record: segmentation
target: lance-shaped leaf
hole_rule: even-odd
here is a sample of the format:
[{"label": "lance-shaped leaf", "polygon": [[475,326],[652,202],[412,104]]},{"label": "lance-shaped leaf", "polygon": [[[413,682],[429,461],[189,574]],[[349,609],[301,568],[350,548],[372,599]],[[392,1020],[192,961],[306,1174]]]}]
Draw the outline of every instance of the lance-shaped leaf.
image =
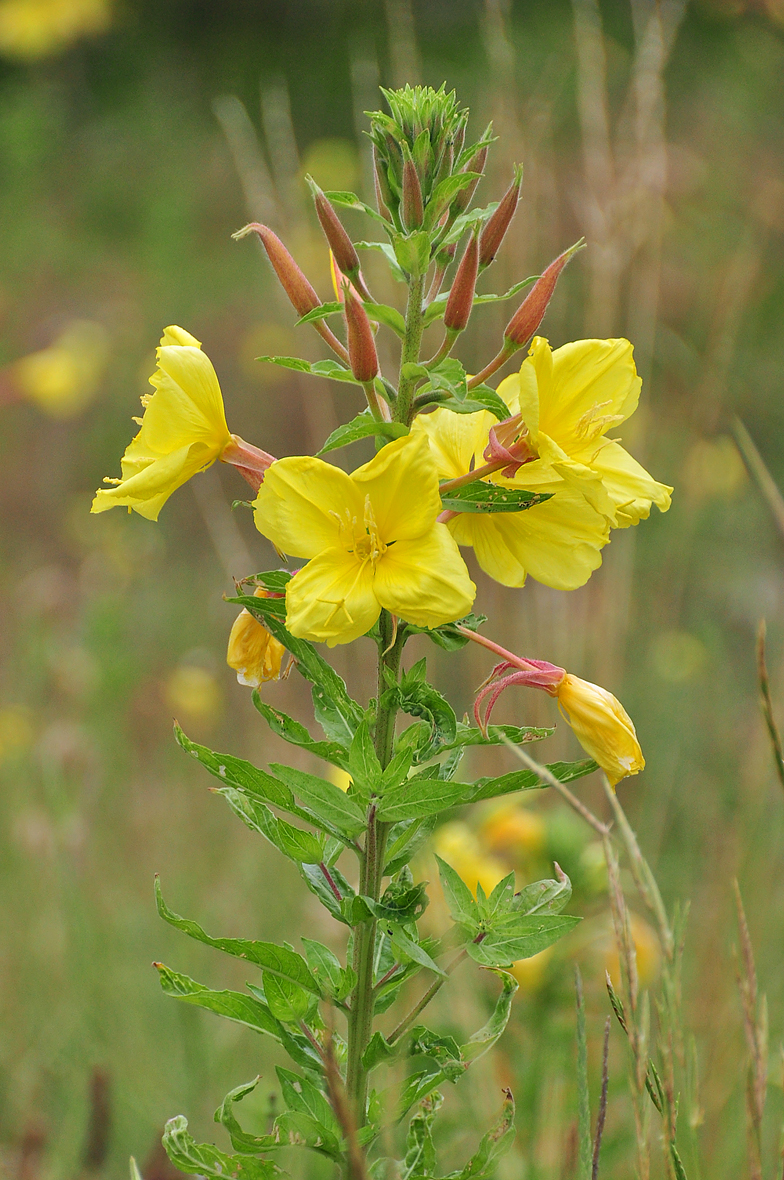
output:
[{"label": "lance-shaped leaf", "polygon": [[355,897],[355,891],[334,864],[328,867],[326,865],[302,864],[299,869],[305,883],[333,917],[341,923],[349,924],[343,911],[343,901]]},{"label": "lance-shaped leaf", "polygon": [[216,789],[216,793],[221,795],[225,798],[236,815],[250,828],[260,833],[272,844],[287,857],[297,863],[319,864],[325,857],[325,837],[297,828],[276,817],[264,803],[230,787]]},{"label": "lance-shaped leaf", "polygon": [[403,784],[385,793],[378,805],[378,817],[385,822],[398,822],[407,820],[418,819],[437,814],[465,800],[466,794],[470,789],[466,784],[444,781],[438,778],[420,777],[406,780]]},{"label": "lance-shaped leaf", "polygon": [[[542,789],[548,786],[534,770],[524,770],[511,772],[500,777],[483,777],[476,781],[470,802],[475,802],[500,796],[523,790]],[[588,775],[598,769],[598,765],[592,758],[578,761],[549,763],[547,768],[560,782],[567,783]]]},{"label": "lance-shaped leaf", "polygon": [[366,819],[365,810],[349,796],[331,783],[307,772],[272,762],[271,767],[313,814],[350,839],[366,828]]},{"label": "lance-shaped leaf", "polygon": [[519,512],[533,507],[551,498],[553,493],[536,493],[514,487],[496,485],[479,479],[442,494],[442,503],[445,509],[462,513],[479,514]]},{"label": "lance-shaped leaf", "polygon": [[468,1041],[461,1048],[461,1054],[464,1061],[473,1062],[486,1053],[494,1046],[504,1032],[510,1016],[513,998],[518,988],[518,981],[506,971],[493,971],[502,981],[502,990],[496,1002],[493,1012],[485,1025],[470,1037]]},{"label": "lance-shaped leaf", "polygon": [[[408,934],[402,925],[389,924],[387,929],[392,946],[403,961],[411,961],[431,971],[439,977],[446,978],[446,974],[435,962],[422,945]],[[416,928],[412,925],[409,929],[416,935]]]},{"label": "lance-shaped leaf", "polygon": [[[521,291],[535,282],[541,276],[531,276],[516,283],[502,294],[491,293],[476,295],[473,301],[473,307],[501,302],[513,297]],[[436,320],[443,317],[449,295],[448,291],[441,294],[429,304],[425,314],[425,326]]]},{"label": "lance-shaped leaf", "polygon": [[498,1160],[512,1147],[515,1135],[514,1122],[515,1107],[511,1092],[507,1090],[502,1115],[496,1125],[485,1134],[476,1153],[468,1162],[462,1170],[451,1173],[443,1180],[482,1180],[495,1174]]},{"label": "lance-shaped leaf", "polygon": [[390,1045],[380,1031],[375,1031],[362,1056],[362,1064],[369,1073],[380,1064],[387,1064],[398,1054],[399,1046]]},{"label": "lance-shaped leaf", "polygon": [[341,1131],[329,1102],[325,1096],[311,1080],[300,1076],[278,1065],[276,1072],[280,1083],[284,1101],[289,1110],[307,1116],[318,1129],[322,1147],[331,1155],[339,1156],[339,1147],[342,1136]]},{"label": "lance-shaped leaf", "polygon": [[530,915],[542,913],[547,914],[558,914],[570,900],[572,893],[571,881],[565,873],[559,880],[544,880],[532,883],[523,888],[514,898],[514,908],[521,913]]},{"label": "lance-shaped leaf", "polygon": [[507,966],[521,959],[529,958],[548,948],[576,926],[581,919],[572,916],[539,914],[526,915],[510,914],[495,922],[490,930],[485,932],[480,942],[470,940],[465,948],[470,957],[483,966],[494,967]]},{"label": "lance-shaped leaf", "polygon": [[296,985],[316,995],[321,995],[318,984],[302,956],[289,948],[269,942],[231,938],[215,938],[210,936],[195,922],[181,917],[168,908],[162,898],[159,879],[156,875],[155,882],[156,903],[159,915],[167,922],[195,940],[220,950],[234,957],[241,958],[253,963],[271,974]]},{"label": "lance-shaped leaf", "polygon": [[435,815],[422,819],[403,821],[394,825],[389,833],[386,855],[387,859],[384,870],[385,875],[392,876],[409,863],[418,850],[429,838],[435,829],[437,817]]},{"label": "lance-shaped leaf", "polygon": [[436,860],[439,872],[441,883],[448,909],[453,920],[472,934],[476,934],[480,928],[480,918],[477,904],[469,888],[454,868],[436,854]]},{"label": "lance-shaped leaf", "polygon": [[405,273],[398,264],[393,247],[390,243],[371,241],[360,241],[355,243],[357,249],[365,249],[379,252],[383,254],[391,270],[393,277],[400,282],[408,282]]},{"label": "lance-shaped leaf", "polygon": [[354,791],[365,801],[378,792],[382,779],[382,769],[369,728],[367,721],[363,720],[356,732],[349,751],[347,770],[352,780]]},{"label": "lance-shaped leaf", "polygon": [[272,731],[289,743],[305,750],[345,770],[347,763],[347,755],[344,747],[336,742],[314,740],[304,726],[280,710],[276,709],[263,699],[257,689],[252,694],[253,705],[265,719]]},{"label": "lance-shaped leaf", "polygon": [[215,1180],[272,1180],[276,1177],[286,1175],[274,1162],[245,1155],[229,1155],[209,1144],[197,1144],[187,1130],[188,1124],[184,1116],[177,1116],[166,1123],[163,1139],[163,1145],[172,1164],[182,1172],[199,1175]]},{"label": "lance-shaped leaf", "polygon": [[266,1004],[251,996],[230,990],[214,991],[184,975],[173,971],[161,963],[156,963],[162,988],[166,994],[207,1010],[250,1028],[259,1033],[266,1033],[280,1040],[283,1030],[279,1023],[272,1015]]},{"label": "lance-shaped leaf", "polygon": [[390,233],[394,228],[385,218],[369,205],[365,203],[353,192],[342,190],[330,190],[323,194],[334,204],[361,212],[383,225]]},{"label": "lance-shaped leaf", "polygon": [[276,1134],[258,1136],[244,1131],[240,1125],[234,1113],[233,1106],[255,1090],[260,1080],[258,1075],[253,1081],[240,1085],[229,1092],[215,1112],[214,1121],[224,1126],[229,1134],[233,1149],[238,1152],[252,1155],[287,1144],[281,1142],[280,1136]]},{"label": "lance-shaped leaf", "polygon": [[434,1176],[436,1168],[436,1154],[432,1136],[432,1125],[442,1102],[442,1096],[434,1092],[420,1104],[419,1110],[415,1113],[410,1121],[406,1144],[406,1153],[401,1174],[401,1180],[413,1180],[414,1177],[425,1178]]},{"label": "lance-shaped leaf", "polygon": [[417,407],[421,409],[426,405],[435,404],[456,413],[465,414],[475,413],[484,410],[490,410],[499,421],[504,421],[510,416],[509,408],[496,392],[486,385],[481,385],[472,389],[464,401],[448,395],[443,390],[433,390],[423,393],[421,401],[417,400]]},{"label": "lance-shaped leaf", "polygon": [[443,1072],[445,1079],[453,1082],[459,1079],[465,1071],[467,1064],[463,1057],[460,1047],[453,1037],[440,1035],[420,1024],[410,1030],[410,1040],[409,1052],[411,1056],[426,1056]]},{"label": "lance-shaped leaf", "polygon": [[308,992],[288,979],[279,977],[265,971],[263,977],[264,989],[261,993],[249,983],[248,988],[260,997],[262,993],[273,1016],[284,1024],[293,1024],[297,1025],[307,1017],[312,1006],[312,999]]},{"label": "lance-shaped leaf", "polygon": [[359,384],[350,370],[336,361],[328,359],[311,363],[301,358],[285,356],[264,355],[254,358],[260,362],[274,364],[278,366],[316,376],[355,384]]},{"label": "lance-shaped leaf", "polygon": [[322,943],[302,937],[302,941],[309,966],[324,994],[337,1002],[341,1002],[349,995],[356,983],[356,974],[351,966],[343,968],[334,953]]},{"label": "lance-shaped leaf", "polygon": [[469,641],[468,637],[461,633],[457,628],[458,623],[474,631],[486,621],[486,616],[472,613],[459,620],[433,629],[419,627],[410,623],[404,624],[409,634],[425,634],[433,642],[444,650],[450,651],[459,650],[465,646]]},{"label": "lance-shaped leaf", "polygon": [[388,439],[398,438],[408,433],[408,427],[401,423],[388,422],[377,419],[370,414],[368,409],[358,414],[350,421],[341,425],[331,432],[318,454],[322,455],[352,443],[368,437],[380,437]]}]

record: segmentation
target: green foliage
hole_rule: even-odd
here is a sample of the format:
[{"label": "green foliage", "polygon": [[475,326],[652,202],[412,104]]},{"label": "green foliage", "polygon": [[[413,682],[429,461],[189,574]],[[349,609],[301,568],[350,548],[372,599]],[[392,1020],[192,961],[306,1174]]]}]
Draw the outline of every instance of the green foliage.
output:
[{"label": "green foliage", "polygon": [[318,454],[322,455],[364,438],[373,437],[392,439],[400,437],[408,433],[408,428],[400,423],[381,421],[371,415],[369,410],[364,410],[349,422],[341,425],[331,432]]},{"label": "green foliage", "polygon": [[551,493],[535,493],[521,489],[495,485],[484,480],[477,480],[447,493],[442,493],[442,502],[445,509],[466,513],[499,513],[518,512],[532,507],[553,497]]}]

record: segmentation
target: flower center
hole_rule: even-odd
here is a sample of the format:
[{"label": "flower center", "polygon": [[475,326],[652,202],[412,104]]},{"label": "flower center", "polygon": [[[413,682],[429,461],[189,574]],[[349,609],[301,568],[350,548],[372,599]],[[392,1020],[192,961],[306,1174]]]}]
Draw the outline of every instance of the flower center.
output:
[{"label": "flower center", "polygon": [[378,560],[386,551],[387,545],[380,537],[370,497],[366,495],[364,507],[364,518],[361,524],[355,516],[348,523],[347,531],[349,535],[345,537],[344,543],[348,552],[356,556],[362,565],[369,561],[374,567]]}]

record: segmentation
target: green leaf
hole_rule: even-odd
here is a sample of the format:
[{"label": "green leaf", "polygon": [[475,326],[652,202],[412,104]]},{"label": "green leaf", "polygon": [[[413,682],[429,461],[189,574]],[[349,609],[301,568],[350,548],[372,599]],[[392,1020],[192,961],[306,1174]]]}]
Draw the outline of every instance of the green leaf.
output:
[{"label": "green leaf", "polygon": [[263,355],[255,358],[258,362],[271,363],[283,367],[312,375],[359,385],[351,371],[336,361],[330,360],[324,360],[312,363],[300,358],[284,356]]},{"label": "green leaf", "polygon": [[130,1155],[129,1160],[129,1172],[130,1180],[143,1180],[137,1163],[134,1157]]},{"label": "green leaf", "polygon": [[354,787],[361,798],[367,800],[378,791],[382,777],[382,770],[369,729],[367,720],[363,720],[356,732],[349,751],[348,768]]},{"label": "green leaf", "polygon": [[319,865],[300,864],[299,870],[304,882],[311,891],[321,902],[332,916],[341,923],[348,924],[342,910],[342,899],[352,899],[355,895],[353,889],[340,872],[335,865],[329,867],[328,871],[336,887],[341,895],[341,900],[337,899],[325,876],[324,871]]},{"label": "green leaf", "polygon": [[506,1090],[507,1098],[504,1104],[502,1116],[496,1125],[485,1134],[477,1151],[461,1171],[451,1173],[444,1180],[484,1180],[495,1175],[497,1162],[512,1147],[515,1137],[514,1120],[515,1108],[511,1092]]},{"label": "green leaf", "polygon": [[503,919],[486,934],[481,942],[470,942],[465,946],[469,956],[482,965],[502,967],[507,966],[521,959],[529,958],[546,949],[579,924],[580,918],[563,915],[535,915],[510,915],[508,919]]},{"label": "green leaf", "polygon": [[362,895],[362,899],[371,913],[380,920],[406,924],[418,920],[427,906],[429,901],[426,890],[426,882],[408,885],[391,882],[378,902]]},{"label": "green leaf", "polygon": [[291,572],[285,569],[276,569],[255,574],[252,579],[246,579],[252,581],[274,594],[278,594],[285,595],[286,588],[292,577]]},{"label": "green leaf", "polygon": [[354,734],[364,715],[362,708],[349,695],[342,679],[309,641],[293,637],[287,630],[283,622],[266,610],[266,604],[274,600],[253,598],[249,600],[228,599],[227,601],[238,601],[263,621],[275,638],[279,640],[296,659],[298,671],[313,684],[313,700],[316,717],[329,740],[349,747]]},{"label": "green leaf", "polygon": [[156,903],[159,915],[167,922],[195,940],[225,952],[231,956],[244,959],[255,964],[271,974],[299,986],[316,995],[320,995],[320,990],[304,959],[293,950],[270,942],[229,938],[212,938],[195,922],[185,919],[168,909],[163,900],[157,875],[155,881]]},{"label": "green leaf", "polygon": [[[340,1158],[341,1131],[329,1102],[313,1082],[277,1065],[276,1070],[281,1087],[283,1098],[289,1109],[275,1121],[278,1126],[293,1126],[302,1134],[302,1127],[308,1128],[303,1136],[310,1147],[318,1147],[334,1158]],[[304,1117],[310,1122],[304,1123],[299,1119],[290,1120],[290,1112]]]},{"label": "green leaf", "polygon": [[322,455],[367,437],[378,436],[390,439],[402,437],[408,433],[408,427],[401,423],[381,421],[373,417],[368,410],[364,410],[347,423],[343,424],[335,429],[328,437],[318,454]]},{"label": "green leaf", "polygon": [[463,783],[446,782],[437,778],[419,777],[406,780],[402,785],[389,791],[383,796],[378,805],[378,818],[386,822],[398,822],[414,819],[418,819],[437,814],[465,800],[467,786]]},{"label": "green leaf", "polygon": [[365,1069],[369,1072],[381,1064],[386,1064],[396,1056],[397,1048],[388,1043],[380,1031],[375,1031],[362,1056],[362,1063]]},{"label": "green leaf", "polygon": [[[522,790],[543,789],[549,785],[533,770],[511,772],[499,777],[484,777],[477,780],[470,798],[471,803],[500,796]],[[558,762],[547,765],[547,770],[562,782],[568,783],[591,773],[598,769],[598,765],[592,758],[573,762]]]},{"label": "green leaf", "polygon": [[361,212],[383,225],[389,232],[393,232],[393,227],[385,218],[369,205],[360,200],[353,192],[341,190],[327,191],[324,195],[334,204]]},{"label": "green leaf", "polygon": [[389,833],[386,855],[387,859],[384,870],[385,875],[393,875],[410,862],[418,850],[430,837],[435,829],[438,816],[431,816],[420,820],[404,821],[394,825]]},{"label": "green leaf", "polygon": [[308,964],[322,991],[325,995],[339,1002],[343,1001],[351,992],[356,983],[356,974],[351,967],[343,968],[334,953],[326,946],[316,941],[302,937],[302,942],[305,949]]},{"label": "green leaf", "polygon": [[182,1172],[208,1177],[214,1180],[270,1180],[284,1174],[274,1162],[245,1155],[227,1155],[210,1144],[197,1144],[187,1130],[188,1124],[185,1116],[177,1116],[167,1122],[163,1137],[163,1145],[172,1164]]},{"label": "green leaf", "polygon": [[411,1180],[431,1177],[435,1174],[436,1164],[436,1154],[432,1136],[432,1125],[442,1102],[442,1095],[434,1093],[424,1100],[410,1121],[406,1144],[406,1153],[401,1174],[401,1180]]},{"label": "green leaf", "polygon": [[233,1149],[243,1154],[252,1154],[282,1146],[279,1135],[275,1134],[259,1136],[245,1132],[240,1125],[233,1111],[233,1105],[255,1090],[260,1080],[258,1076],[253,1081],[240,1085],[229,1092],[215,1112],[214,1121],[224,1126],[230,1136]]},{"label": "green leaf", "polygon": [[233,991],[214,991],[182,974],[173,971],[161,963],[156,963],[162,988],[166,994],[207,1010],[250,1028],[259,1033],[266,1033],[280,1040],[283,1031],[279,1023],[272,1015],[268,1007],[254,997]]},{"label": "green leaf", "polygon": [[481,174],[472,172],[455,172],[448,176],[437,185],[431,194],[425,214],[424,225],[426,229],[432,229],[442,214],[449,206],[457,195],[473,182],[479,178]]},{"label": "green leaf", "polygon": [[347,767],[347,755],[343,746],[336,742],[314,740],[304,726],[283,712],[273,707],[262,698],[258,690],[253,690],[252,697],[254,706],[267,722],[271,730],[289,743],[305,750],[343,769]]},{"label": "green leaf", "polygon": [[263,802],[233,788],[217,788],[216,792],[225,798],[234,812],[252,830],[259,832],[272,844],[288,858],[298,863],[319,864],[325,857],[325,838],[297,828],[278,818],[272,812]]},{"label": "green leaf", "polygon": [[483,734],[481,730],[476,727],[462,723],[458,723],[455,741],[449,745],[442,747],[446,750],[458,747],[479,746],[503,744],[509,741],[515,744],[525,744],[547,738],[554,733],[554,727],[519,727],[511,725],[492,725],[488,727],[487,735]]},{"label": "green leaf", "polygon": [[390,925],[388,933],[393,947],[404,961],[410,960],[427,969],[442,978],[446,978],[446,974],[435,962],[423,947],[407,935],[402,927],[397,925]]},{"label": "green leaf", "polygon": [[311,1007],[311,1001],[307,992],[289,979],[281,978],[268,972],[264,972],[263,977],[264,995],[268,1006],[273,1016],[283,1023],[297,1024],[306,1018]]},{"label": "green leaf", "polygon": [[429,742],[418,751],[418,760],[423,761],[432,756],[441,746],[454,740],[457,729],[457,721],[453,710],[445,698],[425,681],[426,660],[419,661],[403,676],[399,685],[395,685],[384,694],[383,702],[397,705],[405,713],[427,720],[431,726],[431,736]]},{"label": "green leaf", "polygon": [[544,502],[552,497],[552,493],[536,493],[509,486],[499,486],[479,479],[442,494],[442,503],[445,509],[466,513],[478,513],[519,512]]},{"label": "green leaf", "polygon": [[465,1071],[468,1065],[464,1060],[459,1046],[452,1036],[441,1036],[421,1025],[410,1029],[411,1042],[409,1051],[411,1056],[426,1056],[441,1069],[446,1080],[454,1083]]},{"label": "green leaf", "polygon": [[[497,294],[491,293],[476,295],[473,301],[473,307],[498,303],[513,297],[527,287],[537,281],[540,276],[531,276],[516,283],[503,294]],[[425,325],[427,326],[435,320],[443,317],[449,295],[448,291],[443,293],[430,303],[425,314]]]},{"label": "green leaf", "polygon": [[429,382],[418,391],[418,395],[423,395],[430,391],[437,392],[444,391],[461,402],[467,397],[467,379],[465,370],[461,362],[454,358],[447,357],[436,367],[425,372]]},{"label": "green leaf", "polygon": [[376,303],[371,301],[364,301],[363,306],[369,318],[383,324],[391,329],[402,339],[405,335],[405,320],[397,309],[389,305]]},{"label": "green leaf", "polygon": [[420,230],[406,236],[396,234],[393,238],[393,246],[397,262],[404,272],[415,277],[425,274],[430,262],[430,236],[425,230]]},{"label": "green leaf", "polygon": [[476,1061],[494,1046],[505,1030],[510,1016],[513,998],[518,988],[518,981],[506,971],[492,971],[501,979],[503,987],[490,1018],[484,1026],[471,1036],[461,1049],[462,1058],[469,1062]]},{"label": "green leaf", "polygon": [[572,893],[571,881],[564,873],[561,880],[544,880],[532,883],[525,887],[515,898],[515,909],[524,914],[558,914],[570,900]]},{"label": "green leaf", "polygon": [[355,245],[357,249],[365,249],[377,251],[384,255],[396,280],[402,282],[408,282],[405,273],[398,264],[393,247],[390,243],[380,242],[358,241]]},{"label": "green leaf", "polygon": [[218,753],[190,740],[175,723],[175,737],[182,748],[194,757],[214,776],[220,780],[223,786],[230,786],[262,799],[294,814],[298,813],[292,793],[282,782],[246,761],[227,754]]},{"label": "green leaf", "polygon": [[446,862],[436,854],[436,859],[442,887],[450,914],[454,921],[474,932],[479,931],[479,914],[477,904],[469,888],[456,871]]},{"label": "green leaf", "polygon": [[331,783],[307,772],[272,762],[271,767],[312,813],[348,838],[355,836],[365,829],[366,823],[366,812],[349,796]]},{"label": "green leaf", "polygon": [[467,414],[475,413],[487,410],[491,411],[499,421],[505,421],[509,416],[509,409],[500,397],[492,390],[485,386],[480,386],[469,391],[466,400],[462,401],[454,397],[447,397],[444,391],[436,390],[424,394],[421,402],[416,402],[418,408],[423,409],[425,405],[434,404],[447,409],[454,413]]},{"label": "green leaf", "polygon": [[320,320],[336,314],[341,314],[344,310],[344,304],[339,301],[332,301],[321,304],[304,315],[298,320],[295,326],[300,326]]}]

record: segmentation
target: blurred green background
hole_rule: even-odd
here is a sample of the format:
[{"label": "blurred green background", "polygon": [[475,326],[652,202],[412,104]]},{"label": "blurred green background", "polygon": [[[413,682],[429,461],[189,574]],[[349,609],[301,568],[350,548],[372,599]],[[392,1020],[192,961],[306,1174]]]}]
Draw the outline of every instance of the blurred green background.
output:
[{"label": "blurred green background", "polygon": [[[555,345],[586,335],[629,335],[645,380],[642,409],[624,428],[624,443],[676,492],[670,513],[614,535],[603,566],[584,589],[566,596],[533,584],[512,593],[477,576],[488,634],[613,689],[634,717],[649,765],[620,791],[668,900],[690,900],[684,1003],[700,1069],[691,1130],[711,1177],[739,1177],[744,1156],[744,1044],[734,978],[732,877],[742,886],[771,1020],[770,1150],[784,1107],[777,1053],[784,1033],[784,802],[758,708],[753,637],[766,617],[774,700],[784,693],[783,542],[730,437],[733,413],[742,417],[776,480],[784,484],[784,12],[780,0],[630,0],[309,0],[117,0],[0,0],[0,788],[0,1169],[21,1180],[124,1175],[132,1152],[149,1180],[170,1174],[155,1147],[166,1117],[187,1112],[197,1137],[213,1138],[212,1112],[229,1087],[271,1068],[276,1055],[249,1032],[163,998],[150,962],[158,958],[215,986],[242,986],[244,969],[186,941],[155,916],[152,875],[159,871],[169,905],[218,933],[293,940],[305,926],[329,942],[338,937],[289,867],[233,818],[170,736],[174,714],[193,738],[259,761],[282,754],[224,662],[233,580],[277,562],[246,511],[229,507],[247,491],[231,469],[212,469],[173,496],[157,525],[121,511],[90,517],[90,496],[105,475],[117,475],[164,324],[178,323],[200,338],[221,379],[230,429],[277,455],[317,449],[334,425],[358,409],[354,393],[255,363],[260,352],[322,356],[317,336],[300,327],[254,242],[229,237],[253,215],[281,233],[325,299],[330,295],[327,252],[305,198],[306,170],[325,187],[370,191],[362,111],[379,106],[378,86],[420,81],[457,87],[477,135],[491,118],[500,138],[478,196],[483,205],[504,191],[515,159],[526,165],[522,204],[501,256],[482,289],[503,290],[585,234],[589,244],[563,278],[543,328]],[[606,908],[586,835],[545,796],[525,808],[533,838],[505,851],[525,879],[527,858],[560,861],[581,885],[574,910],[590,915],[581,941],[524,977],[504,1051],[446,1109],[459,1154],[511,1082],[520,1101],[520,1139],[503,1175],[548,1180],[572,1175],[575,1121],[572,958],[579,959],[587,987],[593,1072],[605,1014]],[[606,1176],[632,1174],[625,1044],[613,1029]],[[490,666],[471,651],[446,660],[430,648],[431,670],[462,711]],[[496,348],[505,309],[487,308],[475,316],[460,355],[474,371]],[[439,1015],[467,1031],[493,989],[467,972]],[[336,649],[333,661],[360,699],[372,693],[371,651]],[[537,725],[553,720],[546,701],[507,693],[497,717]],[[308,722],[308,694],[298,676],[265,691],[273,703]],[[561,725],[545,756],[578,756],[573,736]],[[368,273],[390,301],[401,297],[369,257]],[[651,977],[655,983],[657,947],[641,924]],[[373,238],[373,228],[351,220],[354,235]],[[587,782],[581,793],[601,807],[598,789]],[[509,758],[485,755],[484,774]]]}]

